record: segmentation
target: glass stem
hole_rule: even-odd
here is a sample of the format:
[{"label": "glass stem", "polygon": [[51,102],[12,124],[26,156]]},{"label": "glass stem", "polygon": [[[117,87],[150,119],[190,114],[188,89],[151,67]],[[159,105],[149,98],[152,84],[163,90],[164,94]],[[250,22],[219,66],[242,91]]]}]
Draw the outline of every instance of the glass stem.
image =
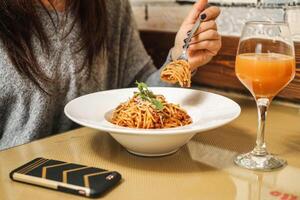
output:
[{"label": "glass stem", "polygon": [[267,114],[268,106],[269,108],[270,100],[267,98],[260,98],[256,100],[256,101],[258,112],[258,125],[257,134],[256,145],[252,152],[255,156],[266,156],[268,153],[266,148],[265,139],[265,126]]}]

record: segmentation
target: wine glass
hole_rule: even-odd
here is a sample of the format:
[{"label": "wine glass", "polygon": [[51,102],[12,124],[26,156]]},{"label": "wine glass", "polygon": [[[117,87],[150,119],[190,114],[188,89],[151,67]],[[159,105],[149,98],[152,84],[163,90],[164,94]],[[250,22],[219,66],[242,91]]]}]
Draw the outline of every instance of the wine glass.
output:
[{"label": "wine glass", "polygon": [[295,57],[293,41],[291,35],[288,24],[283,22],[255,21],[251,21],[246,23],[243,29],[239,44],[236,60],[236,64],[235,71],[238,78],[251,93],[256,101],[258,112],[258,124],[256,144],[255,148],[249,153],[238,155],[234,161],[238,166],[249,169],[268,171],[285,166],[286,165],[286,161],[268,153],[265,141],[265,126],[268,108],[272,100],[295,76]]}]

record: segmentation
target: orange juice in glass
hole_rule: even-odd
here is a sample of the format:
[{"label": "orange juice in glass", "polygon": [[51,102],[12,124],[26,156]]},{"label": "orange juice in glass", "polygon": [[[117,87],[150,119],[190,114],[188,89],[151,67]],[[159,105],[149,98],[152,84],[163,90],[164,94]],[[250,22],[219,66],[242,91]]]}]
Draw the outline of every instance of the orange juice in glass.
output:
[{"label": "orange juice in glass", "polygon": [[238,78],[254,96],[258,110],[258,123],[256,145],[252,151],[244,154],[237,155],[234,160],[237,165],[244,168],[256,170],[268,171],[282,167],[286,165],[286,161],[271,154],[267,150],[265,139],[265,126],[268,108],[272,100],[295,76],[295,59],[294,46],[288,25],[283,22],[253,21],[246,23],[243,29],[239,44],[236,60],[236,66],[235,71]]},{"label": "orange juice in glass", "polygon": [[236,59],[236,74],[240,81],[245,85],[255,98],[259,99],[265,97],[271,99],[281,90],[294,78],[295,74],[295,61],[294,57],[287,55],[275,53],[245,53],[243,54],[239,54]]}]

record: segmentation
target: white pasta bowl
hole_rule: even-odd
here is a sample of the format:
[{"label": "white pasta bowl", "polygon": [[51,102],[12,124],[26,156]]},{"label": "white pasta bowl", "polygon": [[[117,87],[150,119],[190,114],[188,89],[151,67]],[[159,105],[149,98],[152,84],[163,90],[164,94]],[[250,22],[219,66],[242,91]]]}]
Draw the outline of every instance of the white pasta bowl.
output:
[{"label": "white pasta bowl", "polygon": [[134,88],[118,89],[99,92],[82,96],[71,101],[65,106],[65,114],[73,121],[81,125],[107,132],[126,149],[133,154],[144,156],[161,156],[171,154],[175,152],[189,141],[195,134],[222,126],[232,121],[238,117],[241,110],[238,104],[228,98],[215,94],[198,90],[166,87],[149,87],[155,94],[160,94],[164,95],[169,103],[179,104],[182,108],[186,110],[193,120],[192,124],[180,127],[161,129],[149,129],[127,128],[110,123],[110,118],[112,110],[118,106],[122,102],[126,101],[133,96],[133,93],[138,90]]}]

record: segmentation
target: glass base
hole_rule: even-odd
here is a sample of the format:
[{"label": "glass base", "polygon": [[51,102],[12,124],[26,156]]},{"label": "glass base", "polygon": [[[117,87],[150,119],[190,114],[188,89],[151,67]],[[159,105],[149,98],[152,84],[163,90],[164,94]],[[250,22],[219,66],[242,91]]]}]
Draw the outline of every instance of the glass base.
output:
[{"label": "glass base", "polygon": [[263,171],[269,171],[280,168],[286,166],[287,162],[286,161],[269,154],[268,154],[264,156],[257,156],[255,155],[251,152],[248,153],[239,155],[234,159],[235,164],[243,168],[254,170]]}]

